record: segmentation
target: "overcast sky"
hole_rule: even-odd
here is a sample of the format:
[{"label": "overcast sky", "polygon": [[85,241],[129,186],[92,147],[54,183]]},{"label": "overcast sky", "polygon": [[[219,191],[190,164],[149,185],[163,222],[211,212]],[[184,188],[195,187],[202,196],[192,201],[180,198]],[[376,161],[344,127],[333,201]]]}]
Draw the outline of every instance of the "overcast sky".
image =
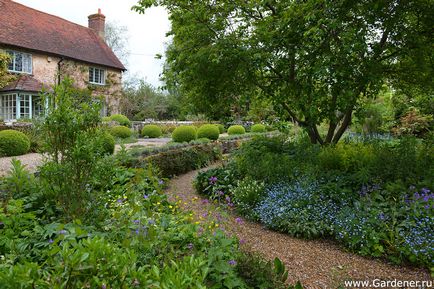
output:
[{"label": "overcast sky", "polygon": [[131,53],[128,63],[128,73],[143,78],[148,82],[155,86],[160,86],[159,75],[162,71],[162,65],[164,60],[158,60],[153,57],[157,54],[164,54],[165,44],[168,39],[164,36],[170,27],[167,12],[162,8],[151,8],[141,15],[131,10],[132,6],[138,2],[135,0],[77,0],[72,1],[62,0],[52,1],[54,0],[13,0],[25,5],[47,13],[55,15],[84,26],[88,26],[88,20],[87,16],[96,13],[100,7],[102,12],[106,17],[106,21],[114,21],[128,28],[129,34],[129,46],[128,48]]}]

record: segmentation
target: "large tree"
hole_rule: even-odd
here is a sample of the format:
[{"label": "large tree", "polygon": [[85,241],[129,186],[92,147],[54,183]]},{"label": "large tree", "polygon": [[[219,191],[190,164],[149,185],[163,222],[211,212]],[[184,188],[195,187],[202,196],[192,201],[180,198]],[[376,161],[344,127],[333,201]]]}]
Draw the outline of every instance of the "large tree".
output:
[{"label": "large tree", "polygon": [[128,66],[128,58],[130,54],[129,47],[128,45],[129,41],[128,28],[125,26],[123,26],[116,22],[107,22],[105,26],[105,40],[108,46],[112,49],[116,56],[120,59],[124,66]]},{"label": "large tree", "polygon": [[[200,106],[206,108],[218,104],[222,107],[228,107],[235,101],[253,95],[269,98],[281,115],[296,122],[307,130],[312,142],[324,144],[337,143],[351,122],[353,113],[363,98],[374,97],[385,81],[393,81],[394,85],[424,86],[425,91],[432,95],[433,89],[432,73],[433,67],[433,25],[434,5],[432,0],[361,0],[357,1],[349,0],[222,0],[218,1],[210,0],[197,1],[187,0],[141,0],[134,8],[143,14],[148,6],[162,5],[169,11],[172,24],[173,43],[167,51],[166,75],[170,76],[169,80],[178,84],[181,90]],[[319,135],[318,126],[323,123],[328,123],[327,135]]]},{"label": "large tree", "polygon": [[0,88],[2,88],[6,86],[12,79],[13,81],[13,76],[9,73],[8,69],[8,65],[10,60],[10,56],[8,54],[2,53],[0,50]]}]

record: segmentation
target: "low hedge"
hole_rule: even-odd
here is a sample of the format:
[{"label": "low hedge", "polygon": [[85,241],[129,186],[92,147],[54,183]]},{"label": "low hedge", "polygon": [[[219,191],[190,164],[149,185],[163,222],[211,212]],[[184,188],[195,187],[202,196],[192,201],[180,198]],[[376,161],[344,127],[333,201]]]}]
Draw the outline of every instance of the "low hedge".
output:
[{"label": "low hedge", "polygon": [[4,130],[0,132],[0,156],[16,156],[25,154],[29,151],[30,147],[30,141],[28,137],[23,133],[19,131],[13,130]]},{"label": "low hedge", "polygon": [[197,137],[197,132],[195,127],[193,126],[179,126],[173,131],[172,136],[173,141],[181,143],[184,142],[189,142],[196,139]]},{"label": "low hedge", "polygon": [[178,149],[171,150],[154,155],[138,160],[135,166],[144,167],[150,164],[152,164],[158,167],[163,177],[170,177],[181,174],[204,167],[211,163],[221,159],[222,151],[220,147],[212,144],[205,144],[201,145],[196,145]]},{"label": "low hedge", "polygon": [[202,125],[198,130],[197,135],[198,138],[206,138],[212,140],[217,140],[219,137],[220,132],[218,127],[216,125],[210,124],[204,124],[206,125]]},{"label": "low hedge", "polygon": [[246,132],[245,128],[243,126],[239,125],[233,125],[228,128],[228,134],[231,135],[236,135],[245,134]]},{"label": "low hedge", "polygon": [[110,155],[114,153],[115,147],[115,140],[113,136],[109,133],[107,132],[103,132],[100,138],[101,146],[101,153],[104,154]]},{"label": "low hedge", "polygon": [[216,126],[218,127],[220,134],[226,133],[225,132],[225,128],[223,124],[217,124]]},{"label": "low hedge", "polygon": [[162,131],[160,127],[156,125],[145,125],[142,130],[142,132],[141,130],[142,136],[152,138],[157,138],[161,136],[162,136]]},{"label": "low hedge", "polygon": [[251,132],[254,133],[261,133],[266,132],[266,126],[262,124],[256,124],[251,127]]},{"label": "low hedge", "polygon": [[127,127],[123,126],[115,126],[110,129],[110,134],[116,138],[120,138],[125,139],[131,137],[132,133],[131,129]]},{"label": "low hedge", "polygon": [[110,118],[112,121],[116,121],[117,122],[122,126],[131,127],[131,121],[125,116],[121,114],[113,114],[115,115],[111,115]]}]

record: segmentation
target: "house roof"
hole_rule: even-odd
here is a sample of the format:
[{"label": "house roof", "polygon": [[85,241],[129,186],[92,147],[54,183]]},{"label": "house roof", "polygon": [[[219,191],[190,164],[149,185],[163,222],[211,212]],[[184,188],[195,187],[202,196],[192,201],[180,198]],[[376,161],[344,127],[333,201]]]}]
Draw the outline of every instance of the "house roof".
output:
[{"label": "house roof", "polygon": [[0,44],[4,44],[28,49],[56,55],[93,64],[114,68],[121,70],[125,70],[124,66],[105,42],[91,29],[71,22],[56,16],[45,13],[28,7],[10,0],[0,0],[1,21],[0,22]]},{"label": "house roof", "polygon": [[0,92],[11,91],[19,91],[34,92],[38,92],[42,91],[43,87],[43,84],[39,81],[30,75],[20,75],[15,80],[11,82],[6,86],[1,89],[0,88]]}]

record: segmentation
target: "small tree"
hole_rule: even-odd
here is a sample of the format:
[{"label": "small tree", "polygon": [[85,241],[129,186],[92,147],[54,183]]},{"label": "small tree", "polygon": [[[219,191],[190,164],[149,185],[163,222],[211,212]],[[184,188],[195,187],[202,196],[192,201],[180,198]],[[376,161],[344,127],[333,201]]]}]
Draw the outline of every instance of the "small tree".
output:
[{"label": "small tree", "polygon": [[92,190],[92,179],[97,172],[98,165],[103,156],[102,141],[103,136],[99,129],[100,119],[100,104],[90,94],[88,90],[80,90],[74,87],[71,79],[66,79],[59,85],[54,87],[54,91],[46,95],[48,105],[47,114],[41,126],[42,135],[45,142],[45,151],[49,157],[41,169],[41,177],[46,185],[47,190],[57,202],[67,219],[72,219],[84,216],[92,207],[94,195],[89,194]]}]

